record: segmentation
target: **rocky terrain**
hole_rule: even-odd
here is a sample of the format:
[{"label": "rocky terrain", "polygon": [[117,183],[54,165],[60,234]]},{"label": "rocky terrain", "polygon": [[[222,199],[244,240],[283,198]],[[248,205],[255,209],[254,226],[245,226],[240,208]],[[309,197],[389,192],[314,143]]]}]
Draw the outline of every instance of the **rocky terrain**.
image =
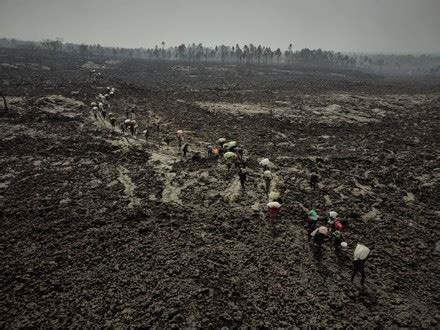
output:
[{"label": "rocky terrain", "polygon": [[[95,326],[218,327],[262,326],[415,327],[437,326],[440,321],[440,222],[440,81],[429,78],[397,79],[369,75],[359,72],[301,68],[169,63],[136,60],[39,55],[23,51],[0,49],[0,91],[4,91],[10,110],[0,110],[1,161],[0,186],[1,219],[0,326],[5,327],[91,327]],[[337,256],[328,242],[321,256],[313,255],[304,227],[306,209],[315,208],[322,217],[333,209],[350,222],[344,233],[349,249]],[[245,192],[241,189],[238,176],[223,163],[207,159],[206,147],[222,137],[242,143],[246,151],[248,180]],[[134,107],[140,131],[136,136],[111,127],[109,121],[94,118],[89,104],[110,85],[117,90],[111,109],[120,124],[125,118],[125,110]],[[266,215],[267,198],[259,160],[266,157],[273,161],[273,189],[281,193],[282,205],[279,219],[271,220]],[[366,244],[373,252],[366,265],[367,287],[350,282],[352,253],[357,241]],[[168,147],[163,138],[181,128],[191,149],[187,158],[181,156],[174,138]],[[318,173],[321,179],[317,191],[309,188],[310,173]],[[147,141],[140,132],[148,127],[150,135]],[[156,131],[154,121],[160,117],[160,131]],[[199,151],[203,159],[191,157]]]}]

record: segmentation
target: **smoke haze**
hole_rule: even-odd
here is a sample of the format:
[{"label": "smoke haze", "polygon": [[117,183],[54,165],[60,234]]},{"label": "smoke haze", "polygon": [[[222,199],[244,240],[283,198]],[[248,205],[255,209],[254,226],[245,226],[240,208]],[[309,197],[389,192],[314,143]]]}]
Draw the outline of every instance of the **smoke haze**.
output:
[{"label": "smoke haze", "polygon": [[201,42],[205,45],[247,43],[260,44],[285,49],[291,42],[297,50],[306,47],[349,52],[353,51],[393,53],[440,53],[440,0],[247,0],[223,0],[219,1],[205,0],[74,0],[0,0],[0,36],[28,40],[62,37],[67,42],[94,44],[99,43],[106,46],[135,47],[153,47],[165,41],[168,46],[183,43]]}]

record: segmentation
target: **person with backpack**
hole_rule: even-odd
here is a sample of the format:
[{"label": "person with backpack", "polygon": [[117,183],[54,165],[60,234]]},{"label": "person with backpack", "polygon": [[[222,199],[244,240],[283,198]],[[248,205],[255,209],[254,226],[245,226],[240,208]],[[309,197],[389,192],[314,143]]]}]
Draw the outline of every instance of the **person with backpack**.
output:
[{"label": "person with backpack", "polygon": [[341,231],[337,230],[336,230],[332,232],[332,236],[334,245],[334,248],[336,253],[340,252],[341,248],[341,244],[343,241],[343,235]]},{"label": "person with backpack", "polygon": [[189,149],[189,143],[185,143],[182,148],[183,157],[186,158],[187,153]]},{"label": "person with backpack", "polygon": [[311,233],[311,235],[313,238],[313,244],[316,248],[320,249],[325,241],[328,237],[328,228],[325,226],[321,226],[317,228]]},{"label": "person with backpack", "polygon": [[265,191],[267,195],[269,195],[271,186],[271,182],[273,178],[273,177],[272,173],[268,170],[266,170],[265,172],[264,170],[263,176],[265,183]]},{"label": "person with backpack", "polygon": [[334,231],[342,231],[342,230],[344,227],[341,220],[338,216],[337,212],[333,211],[330,211],[328,216],[328,220],[327,222],[330,226],[333,232]]},{"label": "person with backpack", "polygon": [[183,141],[183,130],[177,130],[176,134],[176,138],[178,143],[178,148],[180,149],[182,147]]},{"label": "person with backpack", "polygon": [[312,173],[310,177],[310,186],[312,190],[316,190],[314,189],[318,188],[319,177],[316,173]]},{"label": "person with backpack", "polygon": [[239,168],[238,173],[239,178],[242,189],[245,191],[245,184],[247,179],[247,175],[246,172]]},{"label": "person with backpack", "polygon": [[115,128],[116,124],[116,119],[112,113],[109,114],[109,119],[112,127]]},{"label": "person with backpack", "polygon": [[309,211],[307,215],[307,222],[305,228],[306,226],[307,231],[308,241],[310,241],[312,232],[314,232],[317,227],[317,223],[319,218],[319,216],[316,211],[316,210],[313,209]]}]

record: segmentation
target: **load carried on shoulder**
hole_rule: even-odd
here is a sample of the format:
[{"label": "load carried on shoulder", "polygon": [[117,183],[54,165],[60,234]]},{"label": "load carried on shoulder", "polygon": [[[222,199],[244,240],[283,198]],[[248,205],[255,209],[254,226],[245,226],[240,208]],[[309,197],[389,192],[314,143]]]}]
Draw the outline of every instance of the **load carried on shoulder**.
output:
[{"label": "load carried on shoulder", "polygon": [[267,158],[263,158],[263,159],[259,161],[260,166],[262,166],[264,170],[268,170],[270,167],[274,167],[274,164]]},{"label": "load carried on shoulder", "polygon": [[279,200],[280,198],[280,193],[277,191],[273,191],[269,193],[269,201],[271,202],[275,202]]},{"label": "load carried on shoulder", "polygon": [[358,243],[355,249],[354,254],[353,256],[355,261],[358,260],[364,260],[368,257],[370,253],[370,249],[364,245]]},{"label": "load carried on shoulder", "polygon": [[307,215],[308,215],[308,219],[313,221],[317,221],[319,217],[319,216],[316,211],[316,210],[313,209],[309,211]]},{"label": "load carried on shoulder", "polygon": [[237,146],[237,142],[235,141],[229,141],[231,142],[225,143],[223,145],[223,149],[226,151],[233,151]]},{"label": "load carried on shoulder", "polygon": [[282,205],[278,202],[274,201],[275,202],[269,202],[267,205],[268,208],[280,208],[281,206]]},{"label": "load carried on shoulder", "polygon": [[223,158],[228,161],[229,160],[233,160],[235,156],[235,153],[231,152],[226,152],[225,154],[224,152]]},{"label": "load carried on shoulder", "polygon": [[267,204],[268,210],[268,215],[271,219],[275,219],[278,215],[279,211],[281,207],[281,204],[278,202],[270,202]]},{"label": "load carried on shoulder", "polygon": [[264,170],[263,177],[267,180],[272,180],[273,176],[274,175],[270,172],[272,171],[267,170],[265,172]]}]

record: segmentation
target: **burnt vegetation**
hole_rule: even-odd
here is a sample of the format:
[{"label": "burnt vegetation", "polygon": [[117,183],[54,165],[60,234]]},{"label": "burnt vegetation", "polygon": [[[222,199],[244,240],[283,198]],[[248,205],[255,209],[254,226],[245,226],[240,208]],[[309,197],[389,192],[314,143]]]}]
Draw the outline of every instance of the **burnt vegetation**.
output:
[{"label": "burnt vegetation", "polygon": [[63,38],[51,39],[46,39],[39,42],[23,41],[14,39],[0,38],[0,47],[28,49],[34,51],[42,51],[56,53],[66,53],[83,57],[92,56],[105,56],[117,58],[135,58],[164,61],[194,63],[214,63],[247,65],[251,64],[266,65],[296,66],[301,65],[311,67],[357,69],[378,74],[412,76],[423,75],[440,76],[440,55],[429,55],[369,54],[354,53],[346,54],[338,52],[306,48],[294,51],[294,45],[290,44],[284,51],[279,48],[272,50],[269,46],[249,44],[241,45],[237,44],[233,46],[225,45],[218,45],[211,48],[200,43],[182,44],[175,46],[168,46],[164,41],[152,48],[133,48],[107,47],[96,44],[89,45],[83,44],[63,43]]}]

